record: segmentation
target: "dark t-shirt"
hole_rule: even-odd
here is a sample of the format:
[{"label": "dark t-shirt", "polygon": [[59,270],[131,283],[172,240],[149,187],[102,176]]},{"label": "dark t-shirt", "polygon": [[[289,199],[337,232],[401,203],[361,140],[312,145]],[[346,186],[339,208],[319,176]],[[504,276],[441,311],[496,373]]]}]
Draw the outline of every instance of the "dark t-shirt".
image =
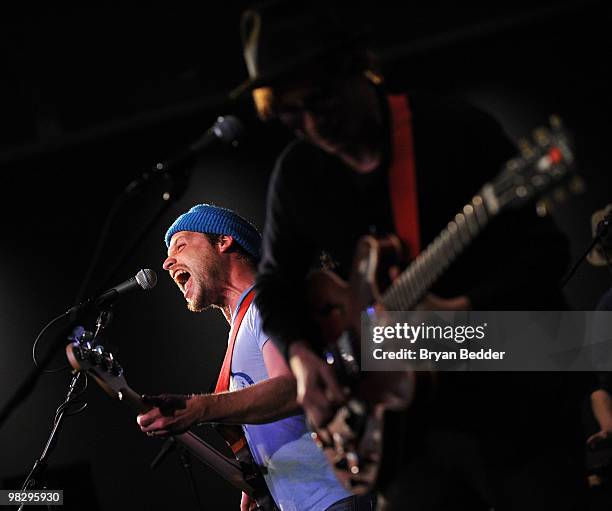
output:
[{"label": "dark t-shirt", "polygon": [[[309,268],[316,263],[321,250],[325,250],[337,262],[340,275],[347,278],[357,240],[365,234],[383,234],[395,231],[389,197],[386,163],[371,174],[358,174],[337,158],[299,139],[291,144],[279,158],[269,188],[266,223],[264,231],[263,256],[257,281],[257,303],[262,315],[265,331],[283,348],[294,339],[307,337],[309,321],[303,299],[303,282]],[[433,98],[426,95],[415,95],[409,97],[412,110],[421,244],[424,248],[489,179],[497,174],[505,161],[516,154],[516,150],[496,121],[473,107],[455,100]],[[567,241],[557,230],[550,219],[541,219],[531,208],[500,215],[452,266],[431,291],[445,297],[467,294],[475,309],[501,309],[558,308],[564,304],[556,285],[569,259]]]},{"label": "dark t-shirt", "polygon": [[[612,395],[612,372],[605,372],[597,372],[596,375],[597,382],[596,387],[605,390]],[[598,303],[597,310],[602,311],[612,311],[612,287],[604,294]]]}]

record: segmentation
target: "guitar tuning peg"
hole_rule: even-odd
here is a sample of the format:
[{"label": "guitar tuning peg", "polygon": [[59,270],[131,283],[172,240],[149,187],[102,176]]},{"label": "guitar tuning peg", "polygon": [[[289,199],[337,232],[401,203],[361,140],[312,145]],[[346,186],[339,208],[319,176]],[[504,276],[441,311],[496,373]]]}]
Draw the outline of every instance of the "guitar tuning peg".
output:
[{"label": "guitar tuning peg", "polygon": [[535,152],[529,141],[525,138],[520,138],[517,142],[520,151],[522,156],[526,159],[528,159],[532,158],[535,154]]},{"label": "guitar tuning peg", "polygon": [[535,141],[538,145],[543,147],[549,145],[551,141],[551,134],[549,129],[544,127],[539,127],[541,128],[536,128],[533,132],[533,137]]},{"label": "guitar tuning peg", "polygon": [[112,374],[117,377],[117,376],[121,376],[123,373],[123,367],[116,362],[117,361],[111,360],[110,369]]},{"label": "guitar tuning peg", "polygon": [[541,217],[545,217],[549,215],[554,208],[552,201],[549,199],[542,199],[536,203],[536,213]]},{"label": "guitar tuning peg", "polygon": [[586,188],[586,184],[584,180],[581,176],[576,175],[572,179],[568,184],[568,188],[571,193],[576,194],[581,194],[585,192]]}]

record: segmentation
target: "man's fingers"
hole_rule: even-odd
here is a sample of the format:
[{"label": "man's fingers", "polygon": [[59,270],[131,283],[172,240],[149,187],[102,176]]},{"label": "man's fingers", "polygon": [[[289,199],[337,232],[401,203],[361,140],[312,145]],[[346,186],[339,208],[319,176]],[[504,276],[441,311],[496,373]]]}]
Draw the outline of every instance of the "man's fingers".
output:
[{"label": "man's fingers", "polygon": [[169,425],[167,420],[163,418],[157,418],[156,420],[150,421],[146,423],[140,422],[140,430],[146,433],[153,432],[159,430],[166,430]]},{"label": "man's fingers", "polygon": [[250,498],[246,493],[242,492],[240,508],[240,511],[249,511],[250,507],[251,500]]},{"label": "man's fingers", "polygon": [[601,440],[598,433],[597,434],[591,435],[587,440],[587,445],[592,449],[594,449]]},{"label": "man's fingers", "polygon": [[318,387],[313,387],[310,391],[305,394],[302,405],[311,423],[316,427],[321,427],[328,423],[333,416],[334,408],[323,392]]},{"label": "man's fingers", "polygon": [[320,428],[328,424],[332,417],[332,413],[329,409],[312,407],[314,408],[305,409],[305,410],[310,421],[316,428]]},{"label": "man's fingers", "polygon": [[608,431],[603,430],[598,432],[591,436],[587,440],[587,445],[592,449],[596,449],[602,447],[607,447],[611,444],[610,435]]},{"label": "man's fingers", "polygon": [[138,415],[136,420],[141,429],[150,425],[157,419],[159,415],[159,410],[155,409],[144,414]]}]

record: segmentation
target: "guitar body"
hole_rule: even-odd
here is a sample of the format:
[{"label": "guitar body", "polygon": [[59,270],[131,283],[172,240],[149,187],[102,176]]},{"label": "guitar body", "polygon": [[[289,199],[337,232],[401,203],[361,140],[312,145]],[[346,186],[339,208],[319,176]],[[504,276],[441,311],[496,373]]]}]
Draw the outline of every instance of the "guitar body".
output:
[{"label": "guitar body", "polygon": [[245,480],[253,489],[251,496],[257,503],[259,509],[269,511],[275,511],[277,508],[270,493],[262,473],[260,469],[252,455],[245,436],[242,427],[237,425],[215,424],[214,428],[224,440],[232,452],[239,463]]},{"label": "guitar body", "polygon": [[413,378],[409,372],[375,372],[361,373],[359,355],[361,312],[374,305],[377,314],[385,314],[376,301],[382,291],[405,264],[405,252],[398,238],[393,235],[379,240],[367,235],[359,241],[349,282],[345,282],[333,272],[326,270],[313,271],[308,277],[307,286],[310,312],[318,327],[319,343],[328,362],[332,364],[342,385],[351,388],[351,398],[347,404],[338,410],[331,422],[324,428],[314,432],[340,483],[356,494],[363,494],[377,487],[384,488],[389,476],[394,473],[400,452],[397,442],[389,449],[384,446],[383,439],[392,437],[395,431],[403,431],[404,411],[412,400]]},{"label": "guitar body", "polygon": [[[350,399],[325,428],[315,431],[315,436],[324,450],[339,480],[355,493],[363,493],[375,487],[383,487],[393,473],[403,449],[402,442],[406,436],[404,424],[418,419],[413,396],[418,385],[419,401],[433,382],[433,374],[421,372],[360,372],[360,338],[361,312],[368,311],[370,322],[385,325],[385,311],[408,311],[414,309],[451,264],[500,212],[506,209],[524,207],[559,185],[571,174],[574,159],[570,141],[557,116],[550,118],[550,128],[540,128],[534,131],[535,147],[524,141],[521,147],[521,154],[507,162],[495,179],[485,184],[436,237],[406,268],[406,251],[397,237],[392,235],[379,239],[367,236],[358,241],[349,283],[328,271],[316,271],[309,276],[307,284],[310,311],[319,331],[319,339],[312,346],[320,349],[328,363],[334,367],[339,382],[350,390]],[[394,439],[393,445],[385,447],[383,439]],[[579,189],[579,180],[569,186]],[[539,206],[538,214],[548,210]]]}]

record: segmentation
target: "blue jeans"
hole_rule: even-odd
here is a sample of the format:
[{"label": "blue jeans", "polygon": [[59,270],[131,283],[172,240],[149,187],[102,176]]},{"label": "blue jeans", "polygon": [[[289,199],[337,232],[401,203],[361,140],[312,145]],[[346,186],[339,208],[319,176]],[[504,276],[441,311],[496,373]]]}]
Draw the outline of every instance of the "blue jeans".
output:
[{"label": "blue jeans", "polygon": [[376,508],[376,493],[370,493],[360,496],[350,496],[335,503],[326,509],[326,511],[374,511]]}]

